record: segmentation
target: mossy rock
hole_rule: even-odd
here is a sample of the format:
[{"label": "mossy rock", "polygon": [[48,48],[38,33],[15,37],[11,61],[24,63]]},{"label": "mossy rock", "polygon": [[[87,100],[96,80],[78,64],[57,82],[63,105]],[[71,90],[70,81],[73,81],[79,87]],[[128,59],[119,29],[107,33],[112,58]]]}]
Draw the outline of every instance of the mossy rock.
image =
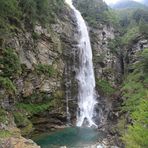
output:
[{"label": "mossy rock", "polygon": [[57,90],[54,94],[54,98],[63,98],[64,96],[64,91],[60,90]]},{"label": "mossy rock", "polygon": [[22,114],[24,113],[19,112],[15,112],[14,114],[15,122],[18,128],[20,128],[22,136],[27,136],[34,130],[33,127],[32,123],[31,122],[26,116],[27,115]]},{"label": "mossy rock", "polygon": [[64,92],[62,90],[58,90],[54,92],[53,97],[54,98],[53,101],[54,107],[59,108],[57,107],[62,107],[63,106],[63,102],[62,101],[64,98]]}]

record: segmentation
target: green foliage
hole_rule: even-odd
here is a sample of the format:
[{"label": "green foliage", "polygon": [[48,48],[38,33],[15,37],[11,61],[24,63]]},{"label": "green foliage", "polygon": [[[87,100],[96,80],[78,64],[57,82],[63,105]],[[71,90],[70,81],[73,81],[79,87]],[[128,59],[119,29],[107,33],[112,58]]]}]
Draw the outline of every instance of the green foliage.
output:
[{"label": "green foliage", "polygon": [[109,82],[105,80],[97,80],[96,84],[98,88],[103,94],[108,96],[112,95],[115,91],[115,89],[111,86]]},{"label": "green foliage", "polygon": [[122,44],[124,45],[128,45],[128,44],[133,42],[139,35],[139,27],[137,26],[133,26],[135,27],[129,27],[127,31],[121,39]]},{"label": "green foliage", "polygon": [[18,6],[18,1],[16,0],[0,0],[0,39],[1,37],[3,38],[6,34],[7,36],[9,32],[10,34],[10,27],[13,23],[17,21],[17,19],[20,15],[20,12]]},{"label": "green foliage", "polygon": [[11,137],[12,133],[10,131],[4,130],[0,130],[0,138],[7,138]]},{"label": "green foliage", "polygon": [[39,64],[36,66],[36,70],[37,74],[41,75],[42,74],[43,74],[50,77],[54,75],[55,71],[53,67],[45,64]]},{"label": "green foliage", "polygon": [[109,41],[108,48],[109,48],[111,53],[115,54],[117,54],[115,55],[120,54],[118,53],[121,46],[122,46],[122,42],[121,39],[123,38],[119,37],[116,37],[116,38]]},{"label": "green foliage", "polygon": [[[148,105],[148,101],[146,100],[142,100],[140,104],[137,107],[136,112],[135,110],[132,114],[132,117],[134,124],[132,127],[131,124],[128,128],[128,130],[126,134],[124,135],[122,139],[124,140],[127,146],[127,147],[131,148],[135,147],[133,148],[138,148],[142,147],[143,148],[147,148],[148,146],[148,132],[147,128],[148,122],[148,111],[147,109]],[[148,95],[147,96],[148,98]]]},{"label": "green foliage", "polygon": [[30,114],[31,116],[38,113],[42,112],[49,109],[49,108],[53,106],[52,102],[48,102],[50,101],[47,102],[38,104],[33,104],[29,103],[31,104],[20,103],[15,106],[20,110],[24,110]]},{"label": "green foliage", "polygon": [[16,88],[12,81],[8,78],[2,77],[0,75],[0,82],[1,86],[0,87],[1,87],[6,90],[7,93],[12,94],[16,92]]},{"label": "green foliage", "polygon": [[21,134],[24,136],[28,136],[33,130],[33,126],[31,122],[30,123],[30,119],[29,121],[28,119],[25,114],[24,114],[21,112],[15,112],[14,115],[15,122],[17,126],[17,127],[21,129]]},{"label": "green foliage", "polygon": [[140,23],[141,20],[145,21],[143,22],[148,22],[148,11],[143,9],[137,9],[133,14],[133,16],[132,16],[134,20],[138,23]]},{"label": "green foliage", "polygon": [[24,19],[28,20],[33,24],[35,24],[36,21],[38,21],[44,25],[47,23],[54,23],[57,13],[58,15],[63,7],[64,3],[64,1],[62,0],[49,0],[51,1],[47,0],[21,0],[19,4],[19,5],[21,8],[23,14],[26,14],[22,17],[24,17]]},{"label": "green foliage", "polygon": [[133,122],[133,125],[129,125],[127,131],[128,132],[125,132],[122,138],[124,141],[126,145],[126,147],[131,148],[138,148],[142,147],[143,148],[147,148],[148,146],[148,136],[147,132],[148,118],[148,112],[147,108],[148,106],[148,102],[147,97],[148,99],[148,94],[147,85],[145,85],[145,81],[146,83],[148,79],[147,70],[147,66],[145,67],[146,62],[147,64],[147,50],[146,48],[141,54],[143,58],[142,58],[140,63],[137,63],[133,66],[134,70],[132,73],[130,73],[125,81],[122,91],[124,99],[122,110],[129,112]]},{"label": "green foliage", "polygon": [[139,29],[141,34],[145,36],[147,39],[148,37],[148,24],[147,23],[142,21],[139,25]]},{"label": "green foliage", "polygon": [[51,100],[51,98],[47,93],[41,92],[33,92],[30,96],[24,97],[24,99],[26,103],[30,103],[41,102]]},{"label": "green foliage", "polygon": [[56,23],[55,22],[57,15],[59,15],[63,9],[64,5],[64,0],[1,0],[0,3],[0,39],[8,36],[14,31],[18,30],[18,28],[22,29],[23,28],[21,24],[25,23],[24,24],[24,27],[27,29],[33,29],[36,22],[40,22],[43,25],[54,23]]},{"label": "green foliage", "polygon": [[23,15],[23,18],[26,19],[27,22],[27,20],[34,24],[37,16],[36,11],[37,11],[36,8],[36,4],[35,0],[20,0],[19,3],[19,5]]},{"label": "green foliage", "polygon": [[117,20],[116,15],[114,11],[110,9],[108,9],[108,7],[105,2],[104,2],[101,0],[97,1],[99,0],[80,0],[76,2],[75,2],[78,8],[81,12],[86,21],[92,26],[95,27],[97,27],[100,22],[103,23],[112,24],[116,24],[117,22]]},{"label": "green foliage", "polygon": [[143,68],[144,72],[148,74],[148,47],[146,50],[145,48],[141,55],[141,61],[143,64]]},{"label": "green foliage", "polygon": [[18,56],[13,49],[7,48],[8,49],[3,49],[2,51],[2,55],[0,57],[0,69],[2,70],[2,74],[0,75],[7,77],[9,77],[14,76],[12,77],[19,75],[21,72],[21,66],[20,61]]},{"label": "green foliage", "polygon": [[1,108],[0,109],[0,123],[5,123],[7,120],[7,114],[5,110]]},{"label": "green foliage", "polygon": [[108,9],[108,11],[104,11],[102,17],[103,21],[107,24],[111,24],[115,27],[119,27],[119,17],[116,12],[117,11],[111,10],[113,9]]},{"label": "green foliage", "polygon": [[38,33],[34,32],[32,33],[32,37],[34,40],[38,40],[40,37],[40,35]]}]

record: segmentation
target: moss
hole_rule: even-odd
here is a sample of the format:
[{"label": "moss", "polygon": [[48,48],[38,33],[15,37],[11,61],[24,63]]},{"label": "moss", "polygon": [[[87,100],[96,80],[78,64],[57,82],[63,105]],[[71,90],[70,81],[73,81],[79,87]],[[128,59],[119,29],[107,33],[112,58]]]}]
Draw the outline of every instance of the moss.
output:
[{"label": "moss", "polygon": [[101,93],[104,95],[110,96],[111,95],[114,93],[115,93],[115,89],[112,87],[108,81],[104,80],[97,79],[96,84]]},{"label": "moss", "polygon": [[12,133],[10,131],[4,130],[0,130],[0,138],[8,138],[12,136]]},{"label": "moss", "polygon": [[6,92],[10,94],[14,94],[16,92],[16,88],[12,81],[8,78],[6,77],[7,78],[3,77],[0,76],[0,83],[2,88],[6,90]]},{"label": "moss", "polygon": [[53,96],[54,100],[53,98],[53,104],[55,108],[58,108],[63,107],[64,103],[63,105],[64,101],[63,103],[64,96],[64,92],[62,90],[58,90],[54,92]]},{"label": "moss", "polygon": [[31,122],[26,116],[27,115],[22,114],[24,113],[19,112],[15,112],[14,115],[15,122],[18,128],[20,128],[22,136],[23,135],[24,136],[28,136],[33,130],[33,126]]},{"label": "moss", "polygon": [[34,104],[30,103],[26,104],[24,103],[20,103],[16,104],[16,106],[19,110],[23,110],[27,112],[27,114],[28,112],[30,116],[31,116],[35,114],[37,114],[44,111],[49,109],[49,108],[53,106],[52,103],[53,102],[46,102],[44,103]]},{"label": "moss", "polygon": [[39,75],[43,74],[49,77],[53,76],[55,71],[54,72],[54,68],[52,66],[44,64],[38,64],[35,69],[36,69],[37,74]]}]

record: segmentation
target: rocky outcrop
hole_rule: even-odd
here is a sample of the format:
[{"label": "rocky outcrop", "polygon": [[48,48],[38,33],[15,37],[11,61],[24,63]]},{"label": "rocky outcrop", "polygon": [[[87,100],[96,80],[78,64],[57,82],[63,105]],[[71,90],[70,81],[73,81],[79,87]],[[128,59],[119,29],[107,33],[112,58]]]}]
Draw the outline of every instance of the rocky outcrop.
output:
[{"label": "rocky outcrop", "polygon": [[[0,91],[4,94],[0,102],[3,109],[11,112],[17,127],[21,129],[20,133],[26,137],[30,136],[33,132],[46,132],[56,128],[63,127],[67,122],[67,112],[66,107],[67,103],[66,100],[68,101],[71,115],[69,119],[74,121],[76,112],[75,111],[77,106],[76,101],[77,85],[75,81],[75,71],[77,55],[77,44],[78,38],[77,25],[75,22],[75,18],[72,11],[65,5],[63,11],[58,16],[54,24],[49,23],[49,25],[43,27],[40,23],[36,23],[34,29],[25,30],[25,28],[14,33],[13,37],[8,39],[5,43],[4,48],[9,48],[13,49],[14,54],[18,57],[20,64],[20,71],[17,76],[14,73],[14,77],[10,77],[14,86],[15,93],[8,94],[3,87],[0,87]],[[28,146],[28,148],[38,147],[29,140],[25,140],[23,137],[18,137],[10,136],[10,138],[5,140],[2,146],[6,147],[5,144],[10,143],[9,147],[14,146],[16,148],[20,146],[24,148]],[[5,123],[2,125],[9,127]],[[12,126],[15,127],[15,124]]]},{"label": "rocky outcrop", "polygon": [[93,52],[94,67],[95,71],[96,79],[99,79],[104,78],[113,83],[115,82],[116,76],[115,71],[116,73],[118,60],[117,58],[112,52],[111,54],[110,48],[108,46],[110,40],[114,39],[116,34],[115,29],[111,26],[105,25],[101,25],[100,23],[100,27],[99,29],[95,29],[90,27],[90,33],[92,46]]},{"label": "rocky outcrop", "polygon": [[[21,136],[21,132],[20,129],[17,128],[15,122],[14,123],[14,118],[12,114],[8,112],[4,111],[3,112],[3,116],[1,116],[0,129],[0,148],[39,148],[41,147],[36,145],[38,144],[36,144],[30,139],[26,139]],[[4,117],[5,118],[5,122],[4,119],[2,123],[2,120]],[[2,110],[1,111],[2,113]]]},{"label": "rocky outcrop", "polygon": [[30,139],[28,140],[20,136],[21,137],[16,138],[12,137],[13,138],[3,139],[3,142],[0,144],[1,148],[39,148],[41,147],[36,145],[38,144],[36,144],[31,140]]},{"label": "rocky outcrop", "polygon": [[140,52],[144,50],[142,49],[148,48],[148,39],[143,36],[139,35],[140,36],[136,38],[133,42],[134,43],[130,45],[126,47],[125,46],[124,62],[126,69],[125,68],[125,73],[132,72],[133,70],[131,66],[133,64],[139,61],[140,59],[138,55],[139,52],[140,54]]}]

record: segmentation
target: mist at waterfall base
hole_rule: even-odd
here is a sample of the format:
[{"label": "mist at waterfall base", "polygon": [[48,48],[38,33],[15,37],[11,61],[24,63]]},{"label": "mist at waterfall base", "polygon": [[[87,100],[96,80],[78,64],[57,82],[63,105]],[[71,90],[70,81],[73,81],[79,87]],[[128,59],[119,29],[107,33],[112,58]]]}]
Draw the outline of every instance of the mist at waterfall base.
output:
[{"label": "mist at waterfall base", "polygon": [[63,146],[66,146],[66,148],[84,148],[89,147],[97,143],[103,139],[105,135],[106,134],[102,132],[98,132],[96,129],[90,128],[82,128],[76,127],[74,128],[71,127],[67,128],[57,131],[54,133],[50,135],[47,135],[41,136],[34,140],[37,144],[41,146],[41,148],[59,148]]}]

